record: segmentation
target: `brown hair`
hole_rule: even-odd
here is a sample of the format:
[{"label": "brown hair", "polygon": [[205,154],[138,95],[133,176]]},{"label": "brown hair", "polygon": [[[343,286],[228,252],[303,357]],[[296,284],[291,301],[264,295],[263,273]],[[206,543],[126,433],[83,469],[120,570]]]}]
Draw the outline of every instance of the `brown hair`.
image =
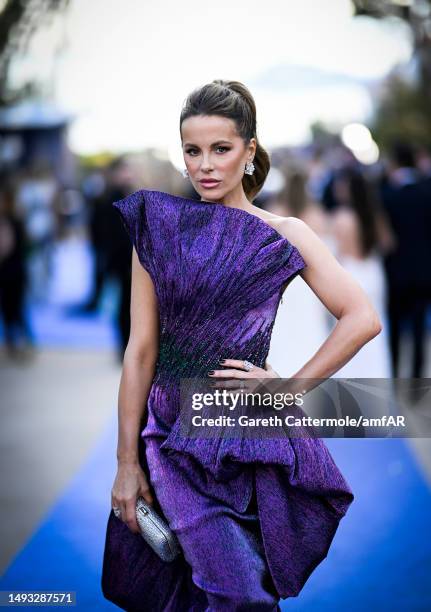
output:
[{"label": "brown hair", "polygon": [[378,223],[377,218],[380,204],[375,187],[365,179],[362,173],[355,169],[347,167],[339,171],[335,178],[346,181],[349,189],[350,199],[349,203],[359,222],[361,247],[363,255],[367,256],[372,250],[378,246]]},{"label": "brown hair", "polygon": [[242,181],[245,194],[250,201],[259,193],[270,169],[270,159],[268,153],[260,144],[257,138],[256,127],[256,108],[254,100],[250,92],[245,85],[237,81],[233,81],[217,79],[192,91],[187,98],[180,116],[180,133],[182,122],[187,118],[199,115],[217,115],[232,119],[235,123],[238,134],[243,139],[246,147],[249,143],[251,138],[255,138],[257,143],[255,155],[253,161],[255,168],[253,175],[244,174]]}]

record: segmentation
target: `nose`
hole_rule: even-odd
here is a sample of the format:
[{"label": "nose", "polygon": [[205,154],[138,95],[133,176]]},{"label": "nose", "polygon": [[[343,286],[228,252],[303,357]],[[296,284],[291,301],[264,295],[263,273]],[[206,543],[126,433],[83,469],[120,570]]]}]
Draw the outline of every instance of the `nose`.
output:
[{"label": "nose", "polygon": [[202,158],[201,169],[202,171],[206,171],[205,172],[213,169],[213,165],[211,161],[210,156],[204,154]]}]

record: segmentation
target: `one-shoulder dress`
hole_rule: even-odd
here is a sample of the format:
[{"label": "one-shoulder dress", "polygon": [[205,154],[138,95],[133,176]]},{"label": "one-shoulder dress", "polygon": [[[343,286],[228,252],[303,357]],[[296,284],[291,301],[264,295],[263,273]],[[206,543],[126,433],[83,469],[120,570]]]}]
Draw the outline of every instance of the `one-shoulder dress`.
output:
[{"label": "one-shoulder dress", "polygon": [[245,359],[264,368],[276,314],[284,289],[307,266],[298,249],[274,228],[250,212],[218,203],[190,199],[155,190],[143,189],[113,203],[145,269],[153,281],[159,309],[159,347],[158,358],[139,437],[139,460],[155,493],[155,507],[177,535],[182,553],[172,562],[163,562],[139,534],[135,534],[110,510],[107,525],[102,574],[103,596],[125,610],[176,612],[278,610],[280,598],[296,597],[315,568],[325,558],[340,522],[355,497],[322,439],[314,437],[274,439],[194,438],[182,435],[180,424],[180,379],[207,376],[210,370],[223,369],[219,362],[222,358]]}]

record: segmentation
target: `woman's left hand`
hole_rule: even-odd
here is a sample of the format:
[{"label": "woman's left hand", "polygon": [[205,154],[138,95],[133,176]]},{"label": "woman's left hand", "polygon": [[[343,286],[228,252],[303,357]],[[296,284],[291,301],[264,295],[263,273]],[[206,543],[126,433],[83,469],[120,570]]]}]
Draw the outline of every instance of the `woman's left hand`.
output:
[{"label": "woman's left hand", "polygon": [[[227,369],[221,370],[216,370],[211,374],[207,374],[212,378],[221,379],[214,382],[212,387],[216,389],[227,389],[232,392],[254,392],[260,386],[260,382],[264,379],[280,378],[280,376],[275,372],[270,364],[266,360],[264,369],[253,364],[252,370],[247,370],[243,360],[231,359],[225,359],[221,365]],[[233,380],[224,380],[226,379],[235,379]]]}]

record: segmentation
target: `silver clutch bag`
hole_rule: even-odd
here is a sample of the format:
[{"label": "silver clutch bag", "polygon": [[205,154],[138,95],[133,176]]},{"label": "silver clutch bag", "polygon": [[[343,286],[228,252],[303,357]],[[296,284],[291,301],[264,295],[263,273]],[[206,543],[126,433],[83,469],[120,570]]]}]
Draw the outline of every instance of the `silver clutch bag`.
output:
[{"label": "silver clutch bag", "polygon": [[169,562],[175,559],[181,550],[177,537],[163,518],[155,511],[153,507],[146,502],[143,497],[138,497],[136,504],[136,516],[138,525],[142,536],[149,545],[162,560]]}]

